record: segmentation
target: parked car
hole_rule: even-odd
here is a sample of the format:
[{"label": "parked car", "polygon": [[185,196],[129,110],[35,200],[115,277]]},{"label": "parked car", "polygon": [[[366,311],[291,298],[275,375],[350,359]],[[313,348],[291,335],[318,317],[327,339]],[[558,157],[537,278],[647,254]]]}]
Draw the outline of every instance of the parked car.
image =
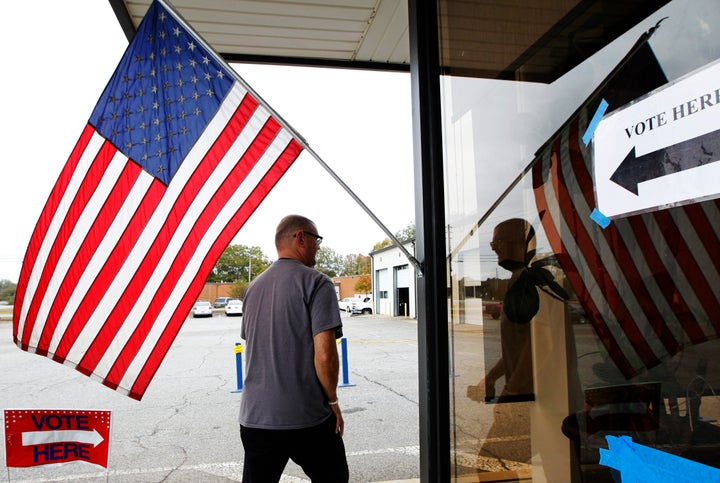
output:
[{"label": "parked car", "polygon": [[342,311],[351,312],[351,304],[358,300],[357,298],[351,297],[347,297],[342,299],[338,302],[340,310]]},{"label": "parked car", "polygon": [[351,304],[350,312],[354,314],[373,314],[372,301],[371,297],[365,297],[361,299],[357,297]]},{"label": "parked car", "polygon": [[501,302],[496,302],[492,303],[486,303],[484,308],[487,313],[494,319],[499,319],[501,315],[502,311],[503,303]]},{"label": "parked car", "polygon": [[224,312],[226,316],[236,316],[234,315],[243,316],[243,304],[241,300],[237,299],[230,299],[225,306]]},{"label": "parked car", "polygon": [[233,298],[229,297],[219,297],[217,298],[216,298],[213,304],[214,309],[215,308],[221,308],[225,307],[228,302]]},{"label": "parked car", "polygon": [[212,317],[212,310],[213,308],[209,301],[196,301],[192,309],[192,314],[193,318],[202,317]]}]

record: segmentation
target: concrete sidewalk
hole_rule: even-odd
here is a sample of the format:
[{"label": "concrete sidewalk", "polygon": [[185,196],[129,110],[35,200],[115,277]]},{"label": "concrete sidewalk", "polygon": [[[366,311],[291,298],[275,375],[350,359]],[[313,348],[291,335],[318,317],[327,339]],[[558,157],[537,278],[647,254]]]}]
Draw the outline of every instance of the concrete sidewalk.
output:
[{"label": "concrete sidewalk", "polygon": [[[0,391],[3,409],[103,409],[112,411],[112,431],[109,472],[81,463],[52,467],[10,468],[10,481],[155,482],[219,482],[240,481],[243,455],[236,415],[242,394],[233,392],[237,387],[235,342],[239,342],[240,319],[217,315],[208,319],[187,319],[142,401],[135,401],[113,391],[67,367],[40,356],[20,351],[12,341],[12,323],[0,321]],[[351,386],[341,387],[338,394],[346,423],[345,441],[352,482],[416,481],[419,476],[419,456],[416,321],[411,319],[386,319],[379,316],[344,316],[345,334],[348,345],[348,375]],[[309,481],[299,467],[290,462],[281,481],[292,482]],[[5,463],[5,445],[0,450],[0,462]]]}]

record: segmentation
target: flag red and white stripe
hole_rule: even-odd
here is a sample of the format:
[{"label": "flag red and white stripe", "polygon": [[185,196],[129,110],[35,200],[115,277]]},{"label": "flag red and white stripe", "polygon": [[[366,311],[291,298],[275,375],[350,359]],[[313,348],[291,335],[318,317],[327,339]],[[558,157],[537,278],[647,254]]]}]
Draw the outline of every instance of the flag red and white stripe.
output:
[{"label": "flag red and white stripe", "polygon": [[[225,83],[207,87],[200,95],[219,97],[215,112],[208,115],[209,103],[185,110],[188,96],[176,92],[152,119],[184,119],[194,113],[206,119],[177,127],[169,126],[156,137],[168,142],[157,153],[158,169],[128,155],[151,139],[111,137],[117,128],[105,126],[105,135],[100,127],[113,116],[93,114],[55,185],[29,243],[18,286],[14,317],[14,342],[24,350],[48,356],[137,399],[141,399],[222,251],[301,152],[303,147],[239,81],[224,79],[229,68],[224,65],[211,71]],[[196,126],[200,128],[175,163],[167,153],[182,151],[170,143]],[[145,29],[156,29],[169,19],[167,10],[156,2],[150,7],[157,26],[146,19]],[[143,31],[143,24],[134,42],[162,36],[158,31]],[[126,109],[145,111],[145,101],[140,99]],[[114,80],[123,76],[123,62],[105,92],[110,92]],[[139,118],[128,132],[150,125]],[[124,58],[140,57],[131,44]],[[183,30],[182,34],[191,38],[178,44],[192,44],[195,34]],[[196,69],[198,63],[189,57],[181,60]],[[176,72],[171,84],[185,85]],[[150,89],[135,87],[138,98]],[[175,21],[169,31],[178,32]],[[151,60],[154,53],[141,53]],[[187,50],[197,53],[197,45]],[[197,73],[186,78],[197,80]],[[149,68],[155,74],[162,69]]]},{"label": "flag red and white stripe", "polygon": [[589,217],[596,204],[592,179],[591,150],[581,139],[588,125],[588,110],[583,108],[578,116],[568,122],[553,141],[539,156],[533,168],[533,183],[537,208],[549,242],[581,304],[614,363],[629,378],[667,359],[687,346],[716,338],[720,332],[720,261],[714,252],[720,241],[720,201],[713,200],[616,219],[604,230]]}]

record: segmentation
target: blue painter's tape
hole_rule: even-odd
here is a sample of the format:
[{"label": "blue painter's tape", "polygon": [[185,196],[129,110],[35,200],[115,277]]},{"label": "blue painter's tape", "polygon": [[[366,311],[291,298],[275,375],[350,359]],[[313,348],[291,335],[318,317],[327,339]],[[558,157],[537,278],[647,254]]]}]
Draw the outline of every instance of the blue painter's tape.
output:
[{"label": "blue painter's tape", "polygon": [[582,138],[583,142],[587,146],[592,138],[597,127],[605,113],[609,105],[605,99],[602,99],[597,109]]},{"label": "blue painter's tape", "polygon": [[611,220],[603,214],[595,207],[589,217],[594,221],[600,226],[604,229],[610,226]]},{"label": "blue painter's tape", "polygon": [[607,435],[608,449],[599,448],[601,464],[620,471],[622,481],[649,482],[672,481],[676,483],[711,482],[720,482],[720,469],[712,467],[652,448],[632,442],[632,438],[625,436],[618,437]]}]

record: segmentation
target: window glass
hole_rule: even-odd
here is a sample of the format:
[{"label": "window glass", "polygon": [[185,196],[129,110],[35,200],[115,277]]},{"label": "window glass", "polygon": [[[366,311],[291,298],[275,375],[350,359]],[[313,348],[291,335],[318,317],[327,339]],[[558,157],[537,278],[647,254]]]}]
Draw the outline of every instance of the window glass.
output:
[{"label": "window glass", "polygon": [[720,468],[720,344],[720,183],[720,91],[720,10],[714,0],[655,2],[558,2],[511,2],[514,7],[487,9],[490,2],[461,2],[473,15],[464,18],[458,2],[441,2],[442,87],[451,352],[450,393],[453,477],[463,481],[610,481],[622,471],[599,463],[600,449],[609,449],[607,436],[630,436],[633,442]]}]

